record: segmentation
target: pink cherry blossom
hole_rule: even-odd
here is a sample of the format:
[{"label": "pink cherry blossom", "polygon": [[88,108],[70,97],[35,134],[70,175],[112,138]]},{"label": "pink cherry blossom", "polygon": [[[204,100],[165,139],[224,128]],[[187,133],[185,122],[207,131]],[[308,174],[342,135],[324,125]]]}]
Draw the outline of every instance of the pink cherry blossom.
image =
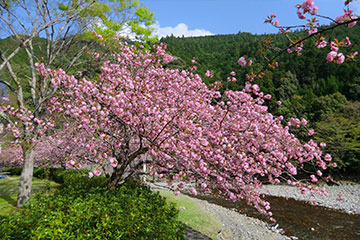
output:
[{"label": "pink cherry blossom", "polygon": [[114,159],[113,157],[109,159],[111,166],[114,168],[117,166],[118,162],[115,158]]},{"label": "pink cherry blossom", "polygon": [[316,175],[310,175],[311,181],[315,183],[316,182],[319,180],[314,176]]},{"label": "pink cherry blossom", "polygon": [[[354,21],[348,24],[347,25],[348,28],[351,28],[355,26],[357,22],[358,21]],[[358,17],[356,16],[351,16],[351,19],[358,19]]]},{"label": "pink cherry blossom", "polygon": [[318,6],[314,6],[312,12],[311,13],[312,15],[316,15],[318,11],[319,7],[318,9]]},{"label": "pink cherry blossom", "polygon": [[247,62],[246,63],[245,57],[240,57],[238,61],[238,64],[242,66],[246,66]]},{"label": "pink cherry blossom", "polygon": [[333,42],[330,43],[331,51],[337,52],[338,50],[338,46],[334,43],[336,42],[331,41]]},{"label": "pink cherry blossom", "polygon": [[326,57],[327,62],[332,62],[337,55],[337,52],[336,51],[332,51],[328,53],[327,58]]},{"label": "pink cherry blossom", "polygon": [[271,99],[272,96],[270,94],[266,94],[264,97],[264,99]]},{"label": "pink cherry blossom", "polygon": [[331,161],[332,159],[331,155],[330,154],[326,154],[324,157],[324,160],[327,161]]},{"label": "pink cherry blossom", "polygon": [[93,172],[94,175],[99,176],[101,175],[101,171],[99,169],[95,169]]},{"label": "pink cherry blossom", "polygon": [[316,45],[317,48],[323,48],[327,46],[327,42],[323,40],[324,41],[317,42]]},{"label": "pink cherry blossom", "polygon": [[348,46],[352,45],[351,44],[351,42],[349,38],[350,37],[347,37],[345,38],[346,42],[345,45]]},{"label": "pink cherry blossom", "polygon": [[308,135],[311,136],[313,135],[315,131],[313,130],[315,129],[311,129],[308,131]]},{"label": "pink cherry blossom", "polygon": [[343,53],[339,53],[337,56],[336,63],[338,64],[342,64],[344,62],[345,58],[344,54]]},{"label": "pink cherry blossom", "polygon": [[341,23],[345,20],[343,20],[343,16],[339,16],[335,18],[335,22],[337,23]]},{"label": "pink cherry blossom", "polygon": [[197,192],[195,188],[191,188],[191,193],[196,196],[197,194]]},{"label": "pink cherry blossom", "polygon": [[343,201],[343,195],[342,194],[338,194],[338,199],[339,201]]},{"label": "pink cherry blossom", "polygon": [[305,118],[302,118],[301,121],[302,125],[306,126],[308,122],[307,121]]},{"label": "pink cherry blossom", "polygon": [[298,9],[297,14],[300,19],[305,19],[306,18],[305,15],[303,15]]},{"label": "pink cherry blossom", "polygon": [[318,32],[318,29],[317,28],[313,28],[309,30],[308,33],[309,35],[314,34]]}]

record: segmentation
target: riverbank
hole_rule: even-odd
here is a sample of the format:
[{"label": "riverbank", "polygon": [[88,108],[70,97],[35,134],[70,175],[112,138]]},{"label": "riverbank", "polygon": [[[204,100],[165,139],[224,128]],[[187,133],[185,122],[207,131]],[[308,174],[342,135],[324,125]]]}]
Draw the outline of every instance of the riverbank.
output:
[{"label": "riverbank", "polygon": [[261,239],[272,240],[282,240],[297,239],[296,237],[290,238],[282,234],[282,230],[274,227],[271,227],[266,223],[260,220],[241,214],[236,211],[225,208],[215,204],[209,203],[206,201],[198,199],[194,199],[197,203],[210,213],[222,224],[222,228],[218,235],[218,239],[231,240],[257,240]]},{"label": "riverbank", "polygon": [[342,183],[340,182],[338,186],[324,186],[328,193],[327,196],[315,194],[302,194],[298,188],[286,185],[264,185],[260,192],[270,196],[282,197],[287,198],[292,198],[296,200],[305,201],[311,204],[316,205],[323,206],[328,208],[340,210],[350,214],[360,214],[360,184],[348,183],[344,182]]},{"label": "riverbank", "polygon": [[[272,205],[272,210],[277,217],[278,223],[280,227],[275,228],[276,224],[270,225],[264,222],[264,219],[251,208],[244,205],[232,204],[229,202],[209,197],[199,197],[207,201],[197,199],[190,196],[192,200],[197,202],[203,209],[215,216],[222,226],[218,239],[298,239],[323,239],[327,237],[330,239],[337,239],[341,236],[345,239],[352,239],[360,235],[360,230],[357,226],[358,222],[360,195],[360,185],[343,181],[339,186],[325,186],[328,192],[328,196],[322,196],[306,194],[301,194],[300,189],[285,185],[265,185],[261,191],[268,195],[273,195],[268,198]],[[159,183],[151,184],[153,188],[168,188],[166,183]],[[313,206],[314,202],[327,208]],[[188,184],[184,187],[188,189],[194,185]],[[286,236],[298,236],[290,238]],[[266,191],[270,190],[271,194]],[[353,213],[348,214],[344,212]]]},{"label": "riverbank", "polygon": [[[212,216],[215,221],[220,223],[220,228],[216,237],[212,236],[213,239],[226,240],[256,240],[260,239],[273,240],[288,240],[292,238],[286,236],[281,234],[281,230],[274,227],[271,227],[266,223],[262,221],[245,215],[218,205],[210,203],[206,201],[194,198],[184,195],[181,196],[184,197],[200,206],[204,210]],[[155,184],[147,183],[154,191],[167,191],[168,189],[165,183],[159,183]]]}]

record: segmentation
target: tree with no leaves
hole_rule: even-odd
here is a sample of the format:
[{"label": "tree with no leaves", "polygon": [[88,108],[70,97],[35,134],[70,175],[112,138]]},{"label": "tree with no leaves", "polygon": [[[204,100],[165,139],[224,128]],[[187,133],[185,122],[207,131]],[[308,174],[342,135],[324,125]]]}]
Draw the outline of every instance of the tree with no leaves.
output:
[{"label": "tree with no leaves", "polygon": [[[82,56],[88,52],[94,42],[88,33],[95,30],[102,33],[104,37],[111,38],[126,27],[131,29],[137,38],[150,39],[151,31],[149,27],[153,22],[153,14],[146,8],[139,5],[138,1],[132,0],[80,0],[58,1],[36,0],[32,1],[22,0],[0,0],[0,36],[11,36],[11,39],[17,43],[15,49],[1,49],[0,72],[9,77],[1,77],[0,82],[6,85],[9,90],[9,95],[17,100],[11,102],[12,107],[8,106],[0,108],[0,118],[8,124],[7,130],[11,129],[17,144],[21,145],[24,163],[19,183],[17,206],[21,207],[29,201],[31,190],[36,145],[43,134],[45,129],[54,125],[46,120],[47,112],[45,103],[57,92],[58,88],[50,83],[50,79],[45,78],[37,73],[35,66],[39,61],[48,68],[52,67],[59,68],[69,71],[78,65]],[[12,59],[20,53],[26,58],[28,69],[19,68]],[[14,132],[15,127],[20,130]]]}]

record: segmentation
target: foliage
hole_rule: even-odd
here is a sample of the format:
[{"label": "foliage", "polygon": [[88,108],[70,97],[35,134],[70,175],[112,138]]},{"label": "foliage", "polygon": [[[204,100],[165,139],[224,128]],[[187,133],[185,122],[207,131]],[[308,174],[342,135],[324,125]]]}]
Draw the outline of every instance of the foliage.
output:
[{"label": "foliage", "polygon": [[11,176],[12,175],[15,175],[20,176],[22,169],[23,168],[4,168],[3,167],[2,172],[9,172]]},{"label": "foliage", "polygon": [[336,93],[319,97],[315,100],[313,105],[312,108],[313,120],[314,118],[317,122],[323,120],[329,115],[338,111],[340,107],[344,105],[344,104],[348,104],[348,102],[345,96],[338,92],[336,92]]},{"label": "foliage", "polygon": [[341,169],[349,172],[356,173],[360,173],[360,103],[358,102],[343,104],[337,111],[330,112],[323,117],[323,120],[317,123],[317,132],[314,138],[318,141],[326,142],[327,144],[326,152],[330,153]]},{"label": "foliage", "polygon": [[130,182],[118,189],[108,191],[98,186],[94,188],[98,183],[96,179],[80,178],[74,178],[66,179],[63,189],[51,196],[39,195],[36,198],[36,203],[25,207],[22,211],[17,214],[0,218],[0,239],[7,239],[127,239],[184,239],[184,225],[177,220],[178,211],[172,204],[167,204],[164,198],[160,197],[158,193],[153,193],[150,189],[140,186],[135,182]]}]

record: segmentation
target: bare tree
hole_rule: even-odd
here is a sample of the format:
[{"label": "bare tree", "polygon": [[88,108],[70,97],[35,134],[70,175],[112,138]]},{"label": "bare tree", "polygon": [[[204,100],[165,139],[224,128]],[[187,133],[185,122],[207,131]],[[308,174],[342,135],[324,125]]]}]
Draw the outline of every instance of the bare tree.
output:
[{"label": "bare tree", "polygon": [[[136,27],[141,23],[146,21],[147,25],[153,22],[153,15],[145,8],[138,5],[137,1],[130,0],[124,1],[79,0],[59,1],[37,0],[0,0],[0,36],[10,35],[17,44],[16,49],[0,51],[0,72],[5,72],[9,78],[1,78],[0,82],[6,85],[10,92],[16,99],[16,108],[30,110],[32,114],[32,119],[44,120],[46,116],[46,102],[56,93],[57,88],[50,84],[49,80],[40,76],[36,70],[36,63],[41,62],[47,67],[61,68],[66,71],[79,64],[79,60],[88,50],[89,46],[93,41],[84,41],[84,39],[89,40],[88,35],[89,30],[99,29],[99,23],[101,23],[101,30],[114,33],[129,23]],[[21,135],[18,139],[22,147],[24,163],[19,183],[17,206],[21,207],[29,201],[31,192],[35,150],[35,144],[33,140],[40,137],[37,131],[29,131],[23,125]],[[12,59],[20,53],[26,55],[28,69],[19,68]],[[9,123],[13,123],[11,117],[4,111],[0,111],[0,117]],[[120,22],[112,21],[113,16],[121,16]],[[30,88],[29,98],[24,97],[25,90]],[[32,121],[35,130],[40,127],[37,121]],[[145,16],[143,11],[135,11],[140,8],[145,10]]]}]

